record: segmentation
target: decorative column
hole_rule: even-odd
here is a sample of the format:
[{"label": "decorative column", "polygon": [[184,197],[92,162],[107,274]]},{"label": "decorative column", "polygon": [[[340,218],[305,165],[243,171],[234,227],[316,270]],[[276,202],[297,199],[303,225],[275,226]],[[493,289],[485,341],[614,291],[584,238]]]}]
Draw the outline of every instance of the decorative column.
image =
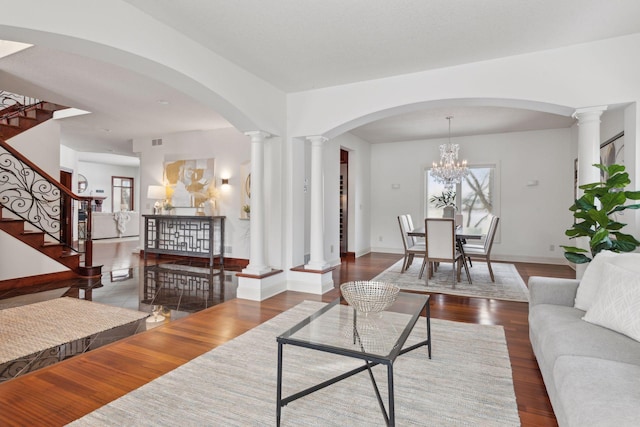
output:
[{"label": "decorative column", "polygon": [[[600,163],[600,118],[602,114],[607,108],[607,106],[592,107],[577,109],[572,116],[578,120],[578,186],[585,184],[596,182],[600,180],[600,170],[592,165]],[[587,237],[581,237],[576,239],[576,246],[588,250],[590,249],[589,243]],[[586,268],[587,264],[578,264],[576,267],[576,278],[581,278]],[[578,198],[582,196],[583,191],[578,189]]]},{"label": "decorative column", "polygon": [[261,131],[252,131],[244,133],[251,138],[251,180],[250,189],[251,193],[250,244],[250,257],[249,264],[242,273],[259,276],[268,273],[272,269],[266,264],[265,235],[265,216],[264,193],[264,140],[272,135]]},{"label": "decorative column", "polygon": [[311,177],[310,230],[310,258],[309,262],[304,269],[321,271],[327,269],[329,265],[324,258],[324,196],[323,163],[323,143],[328,139],[321,136],[312,136],[306,138],[312,143],[311,158]]},{"label": "decorative column", "polygon": [[[600,163],[600,118],[602,114],[607,108],[607,106],[600,106],[578,109],[574,112],[573,117],[578,120],[578,185],[600,181],[600,170],[591,165]],[[579,197],[582,195],[580,191]]]}]

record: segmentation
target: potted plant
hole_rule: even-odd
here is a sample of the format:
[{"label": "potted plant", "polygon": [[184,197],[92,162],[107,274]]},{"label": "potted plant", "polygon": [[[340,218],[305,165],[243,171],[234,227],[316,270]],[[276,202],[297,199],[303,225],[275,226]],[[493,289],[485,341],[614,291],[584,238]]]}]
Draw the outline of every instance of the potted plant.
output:
[{"label": "potted plant", "polygon": [[443,218],[454,218],[456,208],[456,193],[453,191],[443,191],[440,196],[434,196],[428,201],[433,204],[437,208],[443,208]]},{"label": "potted plant", "polygon": [[[565,251],[565,258],[573,263],[580,264],[590,262],[593,257],[602,250],[608,250],[614,252],[632,252],[640,245],[640,241],[630,235],[620,231],[626,224],[618,221],[614,214],[628,209],[640,209],[640,204],[634,204],[624,205],[629,200],[640,200],[640,191],[624,191],[623,189],[631,182],[624,166],[615,164],[608,166],[600,164],[595,164],[604,174],[606,181],[587,184],[578,187],[585,192],[570,208],[575,219],[574,225],[564,233],[570,238],[588,237],[590,250],[569,246],[562,246]],[[586,253],[590,253],[591,259]]]},{"label": "potted plant", "polygon": [[244,204],[246,205],[243,205],[242,209],[245,213],[248,219],[250,216],[250,205],[248,204]]}]

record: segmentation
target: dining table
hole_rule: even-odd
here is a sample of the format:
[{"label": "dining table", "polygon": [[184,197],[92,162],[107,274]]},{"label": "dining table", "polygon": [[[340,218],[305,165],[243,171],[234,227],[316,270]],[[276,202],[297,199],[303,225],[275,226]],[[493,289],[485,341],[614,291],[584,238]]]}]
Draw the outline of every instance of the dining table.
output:
[{"label": "dining table", "polygon": [[[469,227],[457,226],[456,228],[456,244],[463,258],[463,262],[464,262],[466,266],[466,257],[463,246],[467,240],[481,240],[485,235],[477,229]],[[407,236],[420,237],[425,238],[425,227],[423,226],[421,227],[417,227],[407,232]]]},{"label": "dining table", "polygon": [[[473,228],[468,228],[460,226],[456,226],[456,238],[458,241],[471,240],[481,240],[485,235],[477,229]],[[425,238],[425,227],[423,226],[421,227],[417,227],[412,230],[407,232],[407,235],[417,237]]]}]

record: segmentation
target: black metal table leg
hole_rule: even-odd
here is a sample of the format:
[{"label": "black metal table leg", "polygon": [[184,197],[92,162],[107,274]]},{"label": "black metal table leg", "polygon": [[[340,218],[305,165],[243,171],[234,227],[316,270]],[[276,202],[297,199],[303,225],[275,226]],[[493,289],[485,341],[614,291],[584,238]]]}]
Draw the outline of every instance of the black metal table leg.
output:
[{"label": "black metal table leg", "polygon": [[393,364],[391,363],[387,366],[388,372],[388,400],[389,398],[388,417],[389,418],[388,425],[394,427],[395,425],[395,417],[394,396],[393,373]]},{"label": "black metal table leg", "polygon": [[281,419],[282,401],[282,367],[283,345],[280,341],[278,344],[278,358],[277,381],[277,412],[276,416],[277,420],[277,426],[280,426]]},{"label": "black metal table leg", "polygon": [[430,319],[430,300],[428,300],[426,306],[426,312],[427,332],[427,336],[428,344],[427,342],[428,352],[428,356],[430,360],[431,358],[431,353],[432,347],[431,349],[432,342],[431,338]]}]

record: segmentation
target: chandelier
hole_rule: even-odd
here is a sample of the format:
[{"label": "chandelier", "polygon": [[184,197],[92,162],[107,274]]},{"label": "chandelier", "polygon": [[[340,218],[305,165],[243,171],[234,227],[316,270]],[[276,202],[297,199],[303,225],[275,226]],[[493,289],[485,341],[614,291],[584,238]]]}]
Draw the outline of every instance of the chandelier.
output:
[{"label": "chandelier", "polygon": [[449,123],[449,134],[448,143],[440,145],[440,163],[433,162],[430,173],[436,182],[444,184],[446,190],[449,191],[453,190],[454,185],[460,183],[464,177],[468,175],[469,171],[465,160],[459,163],[458,158],[459,145],[451,143],[451,120],[453,116],[446,117]]}]

